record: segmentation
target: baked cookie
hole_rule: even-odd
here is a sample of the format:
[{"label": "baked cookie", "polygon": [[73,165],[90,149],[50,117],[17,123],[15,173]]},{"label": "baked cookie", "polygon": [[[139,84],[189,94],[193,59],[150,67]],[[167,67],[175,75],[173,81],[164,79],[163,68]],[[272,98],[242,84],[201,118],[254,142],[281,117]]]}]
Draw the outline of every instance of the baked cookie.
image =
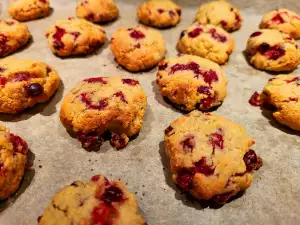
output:
[{"label": "baked cookie", "polygon": [[300,76],[286,75],[278,75],[274,78],[270,79],[268,83],[261,94],[254,93],[249,101],[249,103],[255,106],[261,106],[269,108],[274,111],[273,115],[276,120],[280,123],[289,127],[295,130],[300,131],[300,82]]},{"label": "baked cookie", "polygon": [[292,38],[296,39],[300,39],[300,15],[299,15],[292,11],[285,9],[277,9],[279,10],[274,10],[269,12],[263,16],[260,26],[260,28],[272,29],[276,29],[285,33],[289,34]]},{"label": "baked cookie", "polygon": [[33,106],[39,103],[48,101],[58,88],[60,83],[60,79],[56,71],[52,68],[47,65],[47,64],[29,59],[19,59],[10,57],[0,60],[0,112],[3,113],[15,114],[25,109]]},{"label": "baked cookie", "polygon": [[267,29],[262,29],[251,34],[250,38],[248,40],[246,49],[246,53],[250,64],[251,64],[258,69],[272,71],[291,71],[295,69],[299,63],[300,59],[300,52],[294,39],[290,38],[290,36],[277,30]]},{"label": "baked cookie", "polygon": [[118,180],[109,181],[107,178],[102,175],[96,175],[91,178],[91,181],[87,182],[76,181],[56,193],[48,207],[45,210],[43,216],[39,217],[39,225],[89,225],[113,225],[111,224],[120,225],[144,225],[145,223],[143,218],[138,211],[138,204],[135,196],[127,190],[126,186],[122,181]]},{"label": "baked cookie", "polygon": [[2,19],[4,20],[0,20],[0,57],[3,57],[8,55],[16,51],[20,48],[26,45],[31,38],[31,35],[26,24],[19,23],[18,21],[11,19]]},{"label": "baked cookie", "polygon": [[61,56],[80,55],[92,53],[104,44],[106,37],[104,29],[98,25],[92,23],[82,19],[69,18],[69,19],[57,21],[46,33],[46,37],[48,38],[48,42],[51,49],[54,54]]},{"label": "baked cookie", "polygon": [[202,4],[199,9],[196,15],[195,21],[197,21],[202,24],[212,24],[221,27],[225,30],[229,31],[230,32],[237,30],[241,27],[242,23],[242,18],[239,9],[235,8],[229,3],[226,1],[217,0],[219,1],[212,1]]},{"label": "baked cookie", "polygon": [[221,67],[217,64],[209,60],[197,56],[187,55],[180,55],[180,56],[164,60],[159,63],[157,77],[156,81],[160,89],[161,94],[170,100],[176,108],[186,111],[190,111],[196,108],[200,110],[207,110],[222,103],[226,96],[226,89],[227,79]]},{"label": "baked cookie", "polygon": [[15,19],[21,21],[25,21],[32,20],[47,16],[48,15],[50,11],[50,7],[49,0],[12,0],[9,6],[8,11],[11,16]]},{"label": "baked cookie", "polygon": [[1,146],[0,155],[0,200],[4,200],[16,192],[18,189],[24,174],[25,167],[27,162],[27,158],[28,148],[27,143],[20,137],[10,133],[9,129],[1,125],[0,126],[0,148]]},{"label": "baked cookie", "polygon": [[114,20],[118,17],[119,11],[114,1],[115,0],[80,0],[77,5],[76,9],[76,13],[77,17],[88,20],[92,22],[99,23],[106,22]]},{"label": "baked cookie", "polygon": [[147,102],[146,96],[141,86],[136,79],[122,78],[117,75],[112,77],[99,77],[86,79],[78,83],[66,96],[63,101],[60,114],[61,122],[68,130],[73,130],[84,148],[89,149],[100,145],[107,135],[111,137],[111,143],[118,149],[123,148],[127,145],[129,138],[139,132],[143,123],[143,119]]},{"label": "baked cookie", "polygon": [[226,31],[221,28],[214,25],[208,24],[201,24],[197,22],[193,24],[181,33],[180,38],[177,44],[177,49],[182,53],[200,56],[211,60],[219,64],[224,64],[228,60],[229,56],[232,52],[234,47],[234,41],[232,37]]},{"label": "baked cookie", "polygon": [[179,188],[189,193],[199,200],[212,200],[219,204],[223,204],[239,192],[245,190],[250,187],[253,177],[253,170],[258,168],[262,165],[262,161],[250,147],[254,144],[253,140],[246,132],[242,126],[218,115],[207,113],[202,113],[198,111],[194,111],[189,114],[182,116],[171,123],[171,124],[165,131],[165,150],[170,159],[171,170],[173,179]]},{"label": "baked cookie", "polygon": [[180,7],[172,1],[171,0],[159,1],[155,0],[152,0],[145,2],[139,7],[137,11],[137,15],[139,19],[143,24],[153,26],[153,27],[164,28],[173,26],[177,25],[180,21],[181,15],[181,7]]},{"label": "baked cookie", "polygon": [[117,62],[128,70],[133,72],[140,71],[148,69],[157,65],[160,60],[164,58],[166,54],[166,50],[164,41],[163,37],[159,31],[142,26],[139,25],[133,28],[122,28],[115,32],[112,36],[110,43],[110,48],[113,53],[115,57]]}]

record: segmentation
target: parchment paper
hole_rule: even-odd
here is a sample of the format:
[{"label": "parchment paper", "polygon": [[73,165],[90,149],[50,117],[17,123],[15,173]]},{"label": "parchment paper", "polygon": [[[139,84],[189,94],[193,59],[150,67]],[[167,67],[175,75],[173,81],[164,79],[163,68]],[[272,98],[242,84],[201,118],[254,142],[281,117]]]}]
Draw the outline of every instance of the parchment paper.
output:
[{"label": "parchment paper", "polygon": [[[175,186],[171,179],[163,143],[164,129],[175,119],[181,115],[163,100],[155,83],[156,69],[142,73],[132,74],[118,67],[108,46],[108,42],[95,54],[85,57],[61,59],[51,53],[44,35],[45,30],[57,20],[75,15],[75,0],[51,0],[53,11],[49,17],[27,23],[33,36],[33,43],[13,56],[24,58],[29,58],[44,61],[58,70],[63,84],[49,103],[39,105],[17,116],[0,115],[0,121],[13,132],[23,137],[28,143],[32,152],[30,157],[34,164],[32,170],[27,171],[19,192],[6,201],[1,203],[0,225],[28,225],[36,224],[37,220],[56,192],[75,180],[88,180],[93,174],[102,173],[110,178],[120,178],[128,183],[128,188],[137,195],[141,211],[150,225],[247,224],[300,224],[300,145],[299,134],[278,124],[272,117],[269,111],[264,112],[248,104],[248,99],[255,90],[260,91],[273,75],[256,70],[247,64],[243,52],[249,35],[256,30],[263,14],[271,9],[285,7],[300,13],[300,0],[236,0],[231,2],[241,10],[244,21],[242,28],[232,34],[236,41],[235,51],[230,57],[230,61],[224,66],[228,79],[228,96],[222,106],[215,112],[243,125],[256,142],[253,148],[263,158],[264,166],[256,172],[252,187],[241,197],[217,209],[204,206],[195,201],[188,200]],[[148,97],[148,102],[144,125],[139,136],[124,149],[117,152],[107,141],[98,152],[88,152],[81,148],[80,143],[69,135],[59,121],[59,111],[62,98],[79,80],[100,75],[104,76],[119,75],[132,75],[139,79]],[[183,8],[182,21],[177,27],[161,31],[165,38],[168,51],[167,57],[177,55],[175,47],[181,31],[193,22],[197,8],[202,1],[184,0],[178,2]],[[104,25],[109,38],[120,27],[132,26],[138,23],[136,19],[136,9],[141,2],[136,0],[117,1],[121,16],[117,21]],[[1,18],[8,17],[7,10],[8,0],[0,0]],[[293,73],[299,74],[299,69]]]}]

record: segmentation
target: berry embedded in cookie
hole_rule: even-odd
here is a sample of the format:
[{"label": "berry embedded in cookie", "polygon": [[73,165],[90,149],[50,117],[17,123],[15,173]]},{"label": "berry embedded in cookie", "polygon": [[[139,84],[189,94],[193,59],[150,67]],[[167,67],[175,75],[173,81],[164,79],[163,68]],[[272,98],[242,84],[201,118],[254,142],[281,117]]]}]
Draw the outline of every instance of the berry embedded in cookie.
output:
[{"label": "berry embedded in cookie", "polygon": [[15,19],[19,21],[25,21],[32,20],[47,16],[50,12],[50,7],[49,0],[13,0],[15,1],[11,1],[11,2],[8,9],[9,14]]},{"label": "berry embedded in cookie", "polygon": [[4,200],[13,194],[18,190],[20,184],[23,177],[27,161],[28,147],[27,143],[20,137],[10,133],[9,129],[1,125],[0,126],[0,148],[1,146],[0,155],[0,200]]},{"label": "berry embedded in cookie", "polygon": [[68,18],[70,19],[61,20],[57,21],[46,33],[46,37],[48,38],[48,42],[51,49],[54,54],[64,57],[64,56],[79,55],[88,54],[93,52],[103,45],[106,39],[106,35],[104,29],[100,26],[87,21],[82,19]]},{"label": "berry embedded in cookie", "polygon": [[78,18],[86,19],[87,20],[96,23],[100,23],[112,21],[116,19],[117,19],[118,15],[119,15],[119,11],[114,1],[115,0],[80,0],[77,5],[76,10],[76,14]]},{"label": "berry embedded in cookie", "polygon": [[296,68],[300,61],[300,53],[296,41],[288,35],[277,30],[266,29],[262,29],[251,34],[248,40],[246,49],[246,53],[250,64],[251,64],[258,69],[277,72],[284,71],[292,71]]},{"label": "berry embedded in cookie", "polygon": [[[300,76],[288,75],[278,75],[274,78],[270,79],[268,83],[264,88],[262,94],[255,93],[249,101],[253,106],[261,106],[273,110],[273,116],[278,122],[295,130],[300,132],[300,80]],[[252,100],[255,98],[257,100]],[[252,104],[253,102],[257,104]]]},{"label": "berry embedded in cookie", "polygon": [[143,123],[143,119],[147,102],[146,96],[141,86],[137,80],[129,78],[122,78],[117,75],[112,77],[99,77],[86,79],[78,83],[66,96],[62,104],[60,114],[61,122],[67,129],[71,129],[75,133],[85,149],[90,150],[100,146],[105,139],[110,135],[111,143],[118,149],[124,148],[128,144],[129,138],[137,134],[140,130]]},{"label": "berry embedded in cookie", "polygon": [[171,58],[164,60],[159,63],[156,82],[159,87],[161,94],[170,100],[176,108],[185,111],[190,111],[195,109],[204,110],[208,110],[222,103],[226,96],[226,89],[227,79],[221,67],[217,64],[209,60],[197,56],[187,55],[182,55],[177,57]]},{"label": "berry embedded in cookie", "polygon": [[0,60],[0,84],[1,88],[0,101],[0,112],[2,113],[15,114],[24,110],[24,109],[32,107],[38,103],[42,103],[48,101],[58,88],[60,84],[60,79],[57,73],[54,69],[50,67],[46,64],[41,62],[28,59],[19,59],[10,57]]},{"label": "berry embedded in cookie", "polygon": [[295,39],[299,39],[300,37],[300,15],[294,12],[287,9],[277,9],[279,10],[274,10],[269,12],[263,16],[260,26],[260,28],[265,29],[275,29],[283,32],[290,35],[291,37]]},{"label": "berry embedded in cookie", "polygon": [[137,201],[135,195],[128,191],[127,188],[123,182],[119,180],[114,180],[110,181],[102,175],[94,175],[89,182],[76,181],[61,190],[55,194],[51,202],[45,210],[43,215],[38,220],[38,225],[48,225],[59,224],[63,225],[67,224],[78,225],[86,224],[95,225],[111,225],[115,224],[122,225],[144,225],[145,223],[143,217],[139,214]]},{"label": "berry embedded in cookie", "polygon": [[138,25],[138,26],[131,28],[121,28],[113,34],[110,43],[110,48],[113,53],[115,57],[117,62],[128,70],[133,72],[142,71],[148,69],[157,65],[159,61],[165,57],[166,53],[165,43],[163,37],[160,32],[153,29]]},{"label": "berry embedded in cookie", "polygon": [[242,18],[239,10],[226,1],[210,1],[212,2],[208,2],[201,5],[197,13],[195,20],[202,24],[212,24],[221,27],[227,31],[230,32],[237,30],[241,27],[242,23]]},{"label": "berry embedded in cookie", "polygon": [[194,111],[189,114],[180,117],[171,123],[169,127],[165,130],[165,151],[170,159],[171,170],[173,179],[180,189],[189,193],[197,199],[202,200],[212,200],[219,204],[223,204],[240,191],[244,191],[251,186],[253,175],[253,170],[259,169],[262,165],[262,161],[250,147],[254,144],[253,140],[246,132],[242,126],[223,117],[209,113],[202,113],[198,111]]},{"label": "berry embedded in cookie", "polygon": [[177,25],[180,21],[181,17],[181,13],[182,9],[176,4],[172,1],[171,0],[159,1],[155,0],[151,0],[146,2],[145,2],[139,7],[137,11],[137,15],[139,19],[143,24],[148,25],[155,27],[161,28],[165,28]]},{"label": "berry embedded in cookie", "polygon": [[31,38],[31,35],[26,24],[19,23],[19,22],[13,19],[2,19],[4,20],[0,20],[0,57],[3,57],[15,52],[16,51],[21,48],[25,46]]},{"label": "berry embedded in cookie", "polygon": [[229,56],[232,52],[234,47],[234,41],[232,37],[226,31],[221,28],[214,25],[208,24],[201,24],[197,22],[193,24],[181,33],[180,38],[177,44],[177,49],[182,53],[188,54],[195,55],[209,59],[219,64],[224,64],[228,60]]}]

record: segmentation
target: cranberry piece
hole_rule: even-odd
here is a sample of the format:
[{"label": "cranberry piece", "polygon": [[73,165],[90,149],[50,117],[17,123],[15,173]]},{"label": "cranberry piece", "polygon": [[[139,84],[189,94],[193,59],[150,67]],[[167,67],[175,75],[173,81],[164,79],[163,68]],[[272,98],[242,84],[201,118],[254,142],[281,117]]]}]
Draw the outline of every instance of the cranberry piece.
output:
[{"label": "cranberry piece", "polygon": [[30,97],[35,97],[40,95],[44,93],[44,89],[42,85],[38,83],[33,83],[29,85],[28,85],[26,89],[27,89],[27,92]]},{"label": "cranberry piece", "polygon": [[169,12],[170,17],[172,18],[176,16],[175,12],[171,10]]},{"label": "cranberry piece", "polygon": [[120,135],[116,133],[112,133],[111,136],[111,141],[116,148],[119,149],[126,147],[127,143],[128,144],[127,140]]},{"label": "cranberry piece", "polygon": [[172,66],[171,69],[170,73],[173,74],[178,71],[185,70],[191,70],[197,75],[199,75],[201,72],[200,67],[197,63],[193,62],[189,62],[188,64],[180,64],[178,63]]},{"label": "cranberry piece", "polygon": [[114,96],[119,97],[123,102],[127,103],[127,101],[123,92],[121,91],[120,91],[116,93],[115,92]]},{"label": "cranberry piece", "polygon": [[10,134],[10,141],[11,141],[13,145],[14,151],[24,155],[27,155],[28,151],[28,146],[26,142],[21,138],[20,137],[13,134]]},{"label": "cranberry piece", "polygon": [[270,47],[269,44],[265,43],[263,43],[257,48],[258,52],[261,52],[259,53],[264,54],[268,51]]},{"label": "cranberry piece", "polygon": [[299,98],[297,97],[289,97],[289,99],[284,101],[284,102],[288,102],[293,101],[298,102]]},{"label": "cranberry piece", "polygon": [[78,140],[82,143],[82,147],[86,149],[92,146],[97,146],[102,144],[103,140],[100,136],[91,134],[78,133],[77,136]]},{"label": "cranberry piece", "polygon": [[100,179],[100,175],[96,175],[92,177],[91,180],[91,181],[96,182]]},{"label": "cranberry piece", "polygon": [[253,106],[260,106],[261,104],[260,94],[258,92],[254,92],[250,99],[249,98],[249,103]]},{"label": "cranberry piece", "polygon": [[212,103],[214,102],[215,98],[214,96],[209,96],[209,97],[201,99],[201,100],[197,107],[200,108],[201,111],[201,107],[203,109],[208,109],[212,107]]},{"label": "cranberry piece", "polygon": [[199,87],[198,87],[197,91],[202,94],[210,95],[211,93],[210,94],[211,87],[207,86],[201,86]]},{"label": "cranberry piece", "polygon": [[188,36],[192,38],[194,38],[200,35],[203,31],[201,28],[196,28],[192,31],[188,32]]},{"label": "cranberry piece", "polygon": [[94,104],[92,100],[89,97],[87,93],[83,93],[79,96],[81,96],[81,101],[85,103],[89,109],[102,110],[108,106],[108,100],[107,98],[103,99],[102,99],[97,103],[99,104]]},{"label": "cranberry piece", "polygon": [[235,24],[236,26],[240,24],[242,20],[240,16],[236,13],[235,14]]},{"label": "cranberry piece", "polygon": [[113,202],[119,202],[123,200],[123,194],[122,190],[118,187],[114,186],[109,186],[111,187],[106,188],[104,193],[101,198],[106,204],[111,204]]},{"label": "cranberry piece", "polygon": [[182,39],[185,35],[185,31],[182,31],[180,35],[180,39]]},{"label": "cranberry piece", "polygon": [[213,197],[213,201],[214,201],[218,204],[224,204],[228,201],[232,194],[232,192],[227,193],[218,195],[217,195]]},{"label": "cranberry piece", "polygon": [[70,186],[77,187],[78,187],[78,184],[75,182],[73,182],[73,184],[72,182]]},{"label": "cranberry piece", "polygon": [[108,223],[110,219],[111,209],[111,207],[106,205],[105,203],[101,203],[100,205],[94,208],[91,214],[92,214],[92,219],[93,223],[91,224],[104,225],[108,224]]},{"label": "cranberry piece", "polygon": [[40,220],[41,222],[42,217],[43,216],[39,216],[37,220],[39,224]]},{"label": "cranberry piece", "polygon": [[216,30],[216,29],[213,28],[209,30],[210,35],[211,33],[212,38],[218,41],[223,43],[227,41],[227,37],[218,33]]},{"label": "cranberry piece", "polygon": [[93,21],[94,19],[94,15],[95,14],[92,13],[88,14],[85,18],[86,20]]},{"label": "cranberry piece", "polygon": [[220,24],[224,27],[226,27],[228,23],[226,22],[228,21],[222,20],[221,19]]},{"label": "cranberry piece", "polygon": [[192,152],[193,148],[194,148],[195,144],[194,136],[190,136],[188,137],[184,140],[179,143],[183,146],[184,151],[188,152]]},{"label": "cranberry piece", "polygon": [[256,37],[262,34],[262,32],[258,31],[253,33],[249,36],[252,37]]},{"label": "cranberry piece", "polygon": [[139,81],[132,79],[126,78],[128,79],[122,79],[123,84],[126,84],[134,86],[140,83],[139,82]]},{"label": "cranberry piece", "polygon": [[7,69],[0,67],[0,73],[5,71]]},{"label": "cranberry piece", "polygon": [[96,78],[91,78],[85,79],[82,81],[89,83],[98,83],[107,84],[107,81],[104,80],[103,77],[94,77]]},{"label": "cranberry piece", "polygon": [[0,77],[0,85],[4,87],[8,81],[6,77]]},{"label": "cranberry piece", "polygon": [[257,161],[257,156],[254,150],[250,149],[249,148],[248,152],[246,152],[243,158],[244,161],[246,165],[247,171],[250,172],[254,170],[256,168],[258,160]]},{"label": "cranberry piece", "polygon": [[168,64],[164,62],[163,62],[159,64],[158,69],[161,70],[165,70],[168,66]]},{"label": "cranberry piece", "polygon": [[5,23],[9,26],[11,26],[15,24],[13,21],[5,21]]},{"label": "cranberry piece", "polygon": [[212,165],[207,165],[206,162],[206,157],[202,157],[198,162],[194,163],[195,167],[195,172],[205,174],[203,175],[209,176],[213,174],[215,169],[216,168]]},{"label": "cranberry piece", "polygon": [[270,47],[268,51],[265,53],[267,54],[269,59],[274,60],[276,60],[281,57],[285,55],[285,50],[280,46],[277,45],[275,46]]},{"label": "cranberry piece", "polygon": [[157,9],[158,13],[162,14],[163,13],[166,11],[163,9],[158,9],[158,11]]},{"label": "cranberry piece", "polygon": [[205,71],[200,74],[203,76],[204,80],[206,83],[211,84],[213,82],[214,82],[218,81],[218,77],[216,72],[212,70],[208,70],[210,71]]},{"label": "cranberry piece", "polygon": [[[290,80],[286,80],[287,83],[297,82],[300,81],[300,77],[294,77],[294,78]],[[296,86],[300,86],[300,82],[296,84],[298,85]]]},{"label": "cranberry piece", "polygon": [[30,73],[26,72],[22,72],[14,74],[13,82],[14,81],[18,82],[25,81],[26,81],[30,79]]},{"label": "cranberry piece", "polygon": [[46,4],[47,3],[46,0],[38,0],[41,2]]},{"label": "cranberry piece", "polygon": [[7,44],[8,40],[7,36],[3,35],[5,34],[0,33],[0,55],[3,55],[7,53],[8,51],[9,53],[10,48]]},{"label": "cranberry piece", "polygon": [[141,46],[139,42],[138,44],[134,45],[134,47],[139,49]]},{"label": "cranberry piece", "polygon": [[80,32],[72,32],[69,34],[73,35],[75,42],[80,35]]},{"label": "cranberry piece", "polygon": [[179,16],[181,16],[182,10],[180,9],[176,9],[176,13],[177,12]]},{"label": "cranberry piece", "polygon": [[141,39],[145,38],[145,36],[142,32],[137,30],[133,30],[130,34],[131,37],[135,39]]},{"label": "cranberry piece", "polygon": [[188,169],[184,168],[182,170],[178,175],[176,181],[177,185],[184,190],[188,190],[192,188],[193,182],[193,180],[194,172]]},{"label": "cranberry piece", "polygon": [[172,132],[173,135],[173,130],[175,134],[174,128],[170,126],[169,127],[165,129],[165,135],[170,136]]},{"label": "cranberry piece", "polygon": [[53,42],[54,45],[53,45],[56,50],[60,50],[60,49],[64,48],[65,45],[64,44],[62,41],[62,38],[66,33],[65,29],[63,29],[57,26],[55,26],[56,29],[56,33],[52,36],[54,40],[54,44]]},{"label": "cranberry piece", "polygon": [[209,137],[209,141],[212,145],[213,147],[213,149],[214,151],[217,146],[219,149],[223,149],[224,147],[224,142],[223,135],[219,132],[214,132],[216,133],[212,133]]},{"label": "cranberry piece", "polygon": [[281,17],[280,13],[279,13],[275,15],[271,20],[276,23],[279,24],[281,24],[285,22],[283,18]]}]

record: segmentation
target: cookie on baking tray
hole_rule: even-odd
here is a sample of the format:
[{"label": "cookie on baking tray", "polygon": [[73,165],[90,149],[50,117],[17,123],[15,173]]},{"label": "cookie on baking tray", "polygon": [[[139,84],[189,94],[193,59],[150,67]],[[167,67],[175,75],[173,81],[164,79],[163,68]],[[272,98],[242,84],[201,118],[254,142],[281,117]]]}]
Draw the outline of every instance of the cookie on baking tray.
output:
[{"label": "cookie on baking tray", "polygon": [[220,105],[226,97],[226,89],[227,79],[221,67],[217,64],[209,60],[197,56],[189,55],[181,55],[164,60],[159,63],[156,81],[159,87],[161,94],[170,100],[176,108],[186,111],[190,111],[196,108],[200,110],[207,110],[213,107]]},{"label": "cookie on baking tray", "polygon": [[104,29],[100,26],[92,23],[82,19],[78,19],[70,18],[63,20],[59,20],[52,26],[47,30],[46,35],[48,39],[49,46],[53,53],[59,56],[64,56],[79,55],[88,54],[93,52],[103,45],[106,39],[106,35]]},{"label": "cookie on baking tray", "polygon": [[251,34],[250,38],[248,40],[246,49],[246,53],[250,64],[251,64],[258,69],[272,71],[292,71],[296,68],[300,61],[300,52],[297,46],[296,41],[289,36],[289,35],[273,29],[262,29]]},{"label": "cookie on baking tray", "polygon": [[0,20],[0,57],[3,57],[8,55],[16,51],[20,48],[26,45],[31,38],[31,35],[26,24],[20,23],[17,21],[13,19],[4,19]]},{"label": "cookie on baking tray", "polygon": [[32,20],[47,16],[48,15],[50,11],[50,7],[49,0],[12,0],[9,6],[8,13],[15,19],[21,21],[25,21]]},{"label": "cookie on baking tray", "polygon": [[25,167],[27,162],[28,146],[26,142],[21,138],[11,133],[9,129],[1,125],[0,126],[0,185],[0,200],[4,200],[16,192],[18,189],[24,174]]},{"label": "cookie on baking tray", "polygon": [[162,1],[154,0],[150,0],[145,2],[138,8],[137,13],[139,19],[143,24],[153,26],[153,27],[164,28],[173,26],[177,25],[180,21],[181,17],[181,11],[182,11],[181,7],[174,3],[173,1],[169,0]]},{"label": "cookie on baking tray", "polygon": [[223,1],[219,0],[220,1],[212,1],[202,4],[199,9],[196,16],[195,21],[197,21],[202,24],[212,24],[221,27],[226,30],[230,32],[237,30],[241,27],[242,23],[242,18],[239,9],[235,8],[229,3],[227,1]]},{"label": "cookie on baking tray", "polygon": [[258,168],[262,165],[262,161],[250,147],[254,144],[253,140],[246,132],[242,126],[223,117],[214,114],[206,113],[202,113],[198,111],[194,111],[189,114],[180,117],[171,123],[169,127],[165,130],[165,151],[170,159],[172,177],[179,188],[189,193],[197,199],[201,200],[212,200],[219,204],[223,204],[239,192],[245,190],[250,187],[253,179],[253,170]]},{"label": "cookie on baking tray", "polygon": [[111,137],[111,142],[117,149],[124,148],[127,144],[130,137],[139,133],[143,123],[143,119],[147,102],[146,96],[142,87],[137,80],[129,78],[122,78],[117,75],[112,77],[103,77],[89,78],[79,82],[66,96],[63,101],[61,108],[60,116],[62,124],[68,129],[73,131],[76,135],[84,148],[89,149],[100,145],[107,135]]},{"label": "cookie on baking tray", "polygon": [[182,53],[200,56],[211,60],[219,64],[224,64],[228,60],[229,56],[232,52],[234,47],[234,41],[232,37],[226,31],[221,28],[214,25],[208,24],[201,24],[197,22],[193,24],[181,33],[180,38],[177,44],[177,49]]},{"label": "cookie on baking tray", "polygon": [[99,23],[106,22],[114,20],[118,17],[119,11],[114,1],[115,0],[80,0],[77,5],[76,9],[76,13],[77,17],[88,20],[92,22]]},{"label": "cookie on baking tray", "polygon": [[89,182],[76,181],[61,190],[55,194],[51,202],[45,210],[43,215],[39,219],[39,225],[84,225],[82,224],[91,225],[144,225],[145,221],[138,211],[138,204],[135,196],[127,190],[127,188],[123,182],[119,180],[114,180],[110,181],[102,175],[94,175]]},{"label": "cookie on baking tray", "polygon": [[113,53],[115,57],[117,62],[128,70],[135,72],[144,70],[148,69],[157,65],[160,60],[164,58],[166,54],[166,50],[164,41],[163,37],[159,31],[146,27],[138,25],[138,26],[131,28],[121,28],[116,31],[112,36],[110,43],[110,48]]},{"label": "cookie on baking tray", "polygon": [[0,60],[0,83],[1,87],[0,98],[0,112],[2,113],[15,114],[22,111],[27,108],[31,107],[39,103],[48,101],[58,88],[60,83],[60,79],[56,71],[52,68],[47,65],[47,64],[29,59],[19,59],[10,57]]},{"label": "cookie on baking tray", "polygon": [[263,16],[260,26],[260,28],[265,29],[276,29],[285,33],[289,34],[292,38],[296,39],[300,39],[300,15],[294,12],[287,9],[277,9],[279,10],[274,10],[269,12]]}]

